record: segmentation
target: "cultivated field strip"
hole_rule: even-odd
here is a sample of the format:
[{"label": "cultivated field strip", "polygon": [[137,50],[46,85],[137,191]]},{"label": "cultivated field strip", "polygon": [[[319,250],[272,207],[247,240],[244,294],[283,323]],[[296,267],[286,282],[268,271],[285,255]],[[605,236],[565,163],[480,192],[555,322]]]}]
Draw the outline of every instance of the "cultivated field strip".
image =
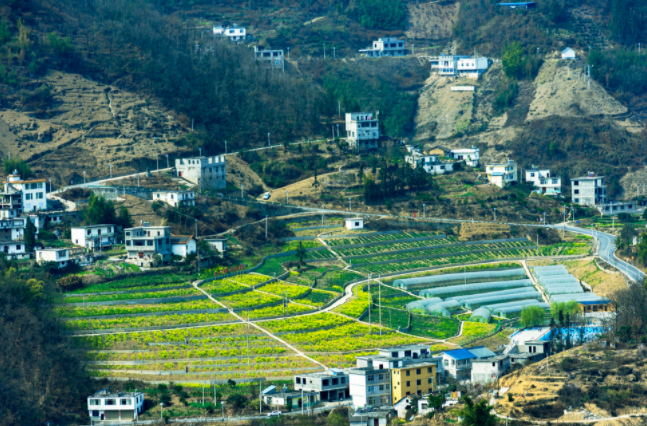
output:
[{"label": "cultivated field strip", "polygon": [[326,238],[325,241],[329,246],[334,247],[357,244],[365,244],[387,242],[394,240],[398,240],[410,238],[433,237],[438,235],[438,232],[425,232],[410,231],[406,232],[386,234],[382,235],[378,235],[370,236],[372,235],[363,236],[340,238]]},{"label": "cultivated field strip", "polygon": [[356,256],[366,256],[373,255],[378,253],[410,249],[431,248],[435,246],[439,246],[450,245],[458,242],[458,239],[454,237],[446,237],[448,238],[436,239],[429,239],[413,242],[391,243],[379,243],[378,245],[367,247],[346,248],[338,247],[340,248],[335,247],[334,250],[338,255],[344,258]]}]

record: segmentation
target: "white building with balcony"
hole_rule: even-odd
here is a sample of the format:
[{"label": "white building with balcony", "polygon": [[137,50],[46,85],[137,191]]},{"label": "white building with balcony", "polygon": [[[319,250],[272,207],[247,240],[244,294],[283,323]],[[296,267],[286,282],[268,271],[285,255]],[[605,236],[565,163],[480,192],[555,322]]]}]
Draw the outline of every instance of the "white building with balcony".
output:
[{"label": "white building with balcony", "polygon": [[493,382],[509,371],[510,367],[510,359],[508,355],[499,355],[490,358],[478,359],[472,360],[472,364],[471,379],[472,383],[479,383],[484,384]]},{"label": "white building with balcony", "polygon": [[359,51],[362,56],[371,57],[398,56],[404,56],[406,47],[404,40],[400,40],[395,37],[387,37],[385,38],[380,38],[373,42],[371,47]]},{"label": "white building with balcony", "polygon": [[176,159],[175,163],[177,176],[195,184],[200,188],[221,189],[226,188],[226,163],[225,156],[216,156],[212,157],[196,157],[192,158]]},{"label": "white building with balcony", "polygon": [[507,186],[518,182],[517,164],[513,160],[509,160],[505,163],[497,164],[488,164],[486,167],[486,175],[488,182],[501,188],[503,188]]},{"label": "white building with balcony", "polygon": [[533,184],[533,186],[537,188],[533,192],[546,195],[557,195],[561,194],[561,178],[551,174],[549,169],[540,169],[533,165],[532,168],[526,170],[525,175],[525,181]]},{"label": "white building with balcony", "polygon": [[140,392],[126,392],[110,393],[108,389],[104,389],[99,391],[87,398],[88,406],[89,416],[92,421],[116,421],[137,420],[139,415],[143,412],[144,406],[144,393]]},{"label": "white building with balcony", "polygon": [[92,251],[98,251],[109,250],[115,243],[115,225],[107,224],[99,224],[97,225],[93,225],[71,228],[71,239],[74,244],[80,246],[85,247]]},{"label": "white building with balcony", "polygon": [[377,149],[379,145],[380,133],[378,115],[372,112],[358,112],[354,113],[346,113],[346,136],[349,146],[352,150],[361,151],[372,149]]},{"label": "white building with balcony", "polygon": [[349,370],[349,392],[355,407],[377,406],[390,405],[391,401],[391,384],[389,368],[362,367],[364,368],[354,368]]},{"label": "white building with balcony", "polygon": [[322,372],[306,373],[294,376],[294,387],[295,391],[303,390],[307,392],[312,391],[318,392],[321,401],[340,401],[350,397],[348,372],[340,369],[333,368]]},{"label": "white building with balcony", "polygon": [[245,40],[247,37],[246,28],[242,27],[238,27],[236,24],[232,27],[228,27],[223,30],[222,35],[231,41],[237,42]]},{"label": "white building with balcony", "polygon": [[445,174],[454,170],[452,162],[441,162],[437,155],[422,155],[418,153],[415,153],[409,156],[405,156],[405,161],[410,164],[415,169],[422,167],[427,173],[434,174]]},{"label": "white building with balcony", "polygon": [[168,264],[172,251],[171,234],[169,226],[143,226],[125,229],[125,248],[127,252],[127,262],[135,264],[139,266],[150,267],[155,263],[156,256],[158,256],[162,264]]},{"label": "white building with balcony", "polygon": [[9,185],[22,193],[22,208],[17,209],[19,214],[47,209],[46,198],[46,179],[22,180],[17,171],[14,171],[14,173],[9,175],[4,183],[4,193],[10,192]]},{"label": "white building with balcony", "polygon": [[23,243],[10,240],[0,240],[0,252],[4,253],[5,257],[8,259],[18,259],[29,258],[29,253],[26,253],[26,245]]},{"label": "white building with balcony", "polygon": [[481,57],[458,55],[442,55],[431,59],[432,69],[436,69],[439,75],[447,77],[464,77],[477,79],[486,72],[490,64],[490,60],[485,57]]},{"label": "white building with balcony", "polygon": [[54,262],[58,264],[58,268],[63,268],[72,263],[80,264],[84,262],[85,260],[84,256],[72,256],[70,248],[44,248],[35,250],[36,261],[40,264],[48,262]]},{"label": "white building with balcony", "polygon": [[474,167],[479,167],[480,152],[479,148],[473,147],[471,148],[452,149],[450,152],[451,157],[458,161],[464,161],[467,166]]},{"label": "white building with balcony", "polygon": [[186,205],[195,206],[195,191],[159,191],[157,192],[153,192],[152,197],[152,201],[158,201],[163,202],[173,207],[185,206]]},{"label": "white building with balcony", "polygon": [[604,203],[607,196],[607,189],[605,183],[604,176],[596,176],[594,172],[588,172],[587,176],[574,178],[571,179],[572,200],[575,204],[594,206]]}]

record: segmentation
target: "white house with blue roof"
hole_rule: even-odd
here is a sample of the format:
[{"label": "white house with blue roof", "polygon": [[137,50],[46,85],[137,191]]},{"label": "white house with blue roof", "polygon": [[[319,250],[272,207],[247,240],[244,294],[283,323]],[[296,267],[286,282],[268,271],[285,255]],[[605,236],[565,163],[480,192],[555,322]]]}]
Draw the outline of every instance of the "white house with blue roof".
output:
[{"label": "white house with blue roof", "polygon": [[459,380],[471,380],[472,364],[474,360],[490,358],[496,356],[496,354],[484,346],[479,346],[467,349],[458,349],[444,352],[438,355],[442,356],[443,364],[443,369],[446,376],[451,376]]}]

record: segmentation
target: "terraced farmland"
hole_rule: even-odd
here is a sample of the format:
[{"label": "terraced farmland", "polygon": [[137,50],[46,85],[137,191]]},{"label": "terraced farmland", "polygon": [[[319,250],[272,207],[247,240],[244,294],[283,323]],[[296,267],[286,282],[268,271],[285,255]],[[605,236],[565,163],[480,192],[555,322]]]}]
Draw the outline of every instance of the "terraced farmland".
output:
[{"label": "terraced farmland", "polygon": [[220,379],[219,380],[266,377],[275,378],[287,378],[294,374],[321,370],[321,367],[295,354],[279,342],[253,328],[240,324],[234,325],[179,329],[175,330],[83,337],[74,338],[77,345],[88,350],[89,369],[95,377],[125,377],[146,380],[159,380],[160,376],[165,380],[175,381]]},{"label": "terraced farmland", "polygon": [[453,244],[458,242],[457,237],[447,237],[440,239],[428,239],[419,241],[395,243],[383,243],[368,247],[363,247],[349,248],[345,249],[341,247],[334,249],[336,253],[343,257],[353,256],[372,255],[385,252],[411,249],[441,245]]},{"label": "terraced farmland", "polygon": [[394,240],[437,236],[439,232],[428,232],[408,231],[406,232],[401,232],[382,235],[370,235],[353,237],[339,238],[330,238],[325,240],[329,246],[334,247],[356,244],[364,244],[386,242]]}]

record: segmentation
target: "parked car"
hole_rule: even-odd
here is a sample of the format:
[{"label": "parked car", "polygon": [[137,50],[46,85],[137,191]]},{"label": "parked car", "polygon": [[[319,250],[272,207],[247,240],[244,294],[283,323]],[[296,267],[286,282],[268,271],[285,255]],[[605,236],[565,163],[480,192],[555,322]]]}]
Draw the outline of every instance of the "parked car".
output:
[{"label": "parked car", "polygon": [[263,195],[263,199],[266,200],[268,200],[270,197],[271,196],[269,192],[267,192]]},{"label": "parked car", "polygon": [[273,411],[266,416],[268,417],[276,417],[281,415],[281,412],[279,411]]}]

